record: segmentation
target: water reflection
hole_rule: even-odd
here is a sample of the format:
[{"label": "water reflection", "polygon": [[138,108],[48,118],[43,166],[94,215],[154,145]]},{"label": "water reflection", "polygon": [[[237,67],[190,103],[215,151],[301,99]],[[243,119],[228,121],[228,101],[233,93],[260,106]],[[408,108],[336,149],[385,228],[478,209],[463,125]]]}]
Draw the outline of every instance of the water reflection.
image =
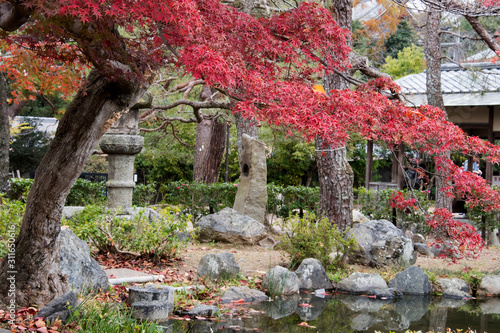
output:
[{"label": "water reflection", "polygon": [[416,296],[408,296],[395,300],[384,300],[352,295],[328,295],[319,297],[312,294],[303,294],[286,297],[280,297],[271,302],[264,302],[248,306],[265,314],[248,316],[224,316],[220,322],[205,322],[201,321],[181,322],[174,322],[168,331],[175,332],[234,332],[258,329],[264,332],[304,332],[305,329],[297,325],[305,321],[316,328],[307,331],[314,332],[373,332],[377,330],[383,332],[403,332],[409,329],[414,330],[444,332],[447,327],[457,330],[470,328],[478,332],[500,332],[500,299],[492,298],[484,301],[447,299]]}]

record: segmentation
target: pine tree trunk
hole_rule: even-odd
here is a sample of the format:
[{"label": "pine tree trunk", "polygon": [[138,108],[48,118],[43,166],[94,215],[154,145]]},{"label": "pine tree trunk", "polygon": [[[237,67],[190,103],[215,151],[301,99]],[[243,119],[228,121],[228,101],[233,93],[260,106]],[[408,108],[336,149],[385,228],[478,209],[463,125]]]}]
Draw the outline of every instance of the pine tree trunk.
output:
[{"label": "pine tree trunk", "polygon": [[[352,225],[353,193],[353,172],[347,160],[346,151],[345,147],[334,147],[331,145],[325,145],[323,140],[318,137],[315,144],[316,148],[316,157],[320,187],[320,214],[328,219],[333,223],[337,224],[339,230],[344,230]],[[341,27],[351,30],[352,24],[352,2],[348,0],[334,0],[328,8],[336,21]],[[329,75],[324,78],[324,88],[328,92],[334,89],[344,89],[348,88],[347,83],[340,77],[336,75]]]},{"label": "pine tree trunk", "polygon": [[213,119],[204,119],[202,122],[197,124],[196,140],[194,158],[194,164],[193,177],[194,181],[200,182],[208,184],[217,182],[224,153],[226,128],[226,124]]},{"label": "pine tree trunk", "polygon": [[[426,35],[424,51],[426,57],[427,69],[426,73],[427,95],[428,104],[439,108],[445,111],[444,102],[441,89],[441,58],[440,35],[440,31],[441,13],[438,11],[429,11],[427,14],[427,22],[425,31]],[[444,180],[444,175],[440,172],[436,170],[436,208],[445,208],[451,211],[452,209],[452,199],[445,194],[441,189],[449,185]],[[450,151],[442,154],[445,157],[450,157]]]},{"label": "pine tree trunk", "polygon": [[9,187],[9,157],[10,137],[9,110],[7,103],[7,99],[6,82],[4,74],[0,71],[0,192],[4,193],[8,191]]},{"label": "pine tree trunk", "polygon": [[[61,274],[59,245],[56,241],[59,234],[62,210],[67,196],[73,184],[82,171],[98,141],[115,120],[138,101],[147,88],[147,84],[141,83],[129,77],[111,81],[91,70],[85,88],[80,90],[68,108],[58,127],[57,131],[47,153],[37,170],[37,176],[28,196],[25,213],[20,232],[15,242],[15,265],[11,266],[5,259],[0,262],[0,291],[4,304],[14,299],[17,307],[31,305],[41,306],[68,290],[66,278]],[[10,285],[4,281],[11,276],[15,277],[15,298],[8,295]]]}]

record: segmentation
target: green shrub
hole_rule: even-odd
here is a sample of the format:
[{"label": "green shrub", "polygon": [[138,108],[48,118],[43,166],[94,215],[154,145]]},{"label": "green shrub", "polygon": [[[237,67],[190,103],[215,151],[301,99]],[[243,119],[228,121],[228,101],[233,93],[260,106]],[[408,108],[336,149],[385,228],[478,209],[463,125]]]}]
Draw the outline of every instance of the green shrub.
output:
[{"label": "green shrub", "polygon": [[1,203],[0,206],[0,259],[6,256],[8,252],[9,239],[12,235],[12,232],[16,238],[19,232],[25,208],[25,204],[20,201],[10,200],[0,196]]},{"label": "green shrub", "polygon": [[140,207],[145,207],[156,204],[159,196],[158,185],[156,182],[154,182],[147,184],[136,184],[133,190],[132,205]]},{"label": "green shrub", "polygon": [[[78,178],[68,194],[65,205],[70,206],[81,206],[104,203],[106,199],[106,189],[105,182],[92,182],[84,179]],[[20,179],[11,179],[11,188],[8,194],[8,198],[12,200],[19,200],[26,203],[27,196],[34,181],[33,179],[28,179],[20,178]]]},{"label": "green shrub", "polygon": [[106,187],[105,182],[92,182],[84,179],[78,178],[71,189],[66,201],[65,205],[70,206],[81,206],[101,204],[106,201]]},{"label": "green shrub", "polygon": [[406,229],[413,229],[417,232],[426,233],[430,230],[426,222],[426,217],[428,209],[434,203],[428,198],[429,194],[427,191],[409,190],[403,190],[385,189],[380,191],[368,190],[364,188],[359,188],[354,190],[355,197],[354,204],[359,207],[362,213],[369,218],[375,220],[384,219],[392,221],[393,217],[393,209],[391,205],[391,197],[398,192],[401,192],[404,199],[410,199],[415,198],[417,202],[416,206],[403,209],[395,209],[397,224],[399,228]]},{"label": "green shrub", "polygon": [[[164,196],[164,201],[173,205],[180,205],[190,214],[198,218],[221,210],[226,207],[233,207],[238,184],[228,183],[215,183],[211,184],[193,183],[179,181],[163,185],[160,190]],[[268,212],[280,217],[287,216],[293,212],[298,212],[301,217],[304,212],[314,212],[318,205],[319,199],[319,188],[315,187],[293,186],[289,186],[285,187],[272,184],[268,184],[267,188],[268,194]]]},{"label": "green shrub", "polygon": [[[290,268],[296,268],[305,258],[314,258],[320,261],[326,269],[335,269],[342,266],[346,255],[353,249],[355,242],[353,238],[347,238],[340,232],[335,224],[331,224],[327,218],[322,218],[318,220],[313,214],[309,214],[303,218],[288,218],[283,222],[282,229],[286,231],[281,235],[278,249],[283,251],[290,256]],[[335,258],[330,256],[331,253],[336,253]]]},{"label": "green shrub", "polygon": [[67,323],[75,322],[78,326],[78,331],[85,332],[94,332],[99,333],[103,332],[110,333],[137,333],[135,332],[148,333],[162,332],[165,330],[156,323],[145,321],[140,321],[131,317],[131,308],[118,303],[99,302],[91,300],[83,303],[74,309],[73,313],[67,321]]},{"label": "green shrub", "polygon": [[317,208],[319,207],[319,187],[289,186],[284,187],[278,185],[270,184],[267,186],[268,192],[268,213],[270,213],[280,217],[287,217],[293,212],[298,212],[300,217],[303,217],[304,212],[313,212],[318,214]]},{"label": "green shrub", "polygon": [[101,206],[91,205],[76,214],[71,221],[65,221],[78,237],[91,243],[101,253],[111,252],[116,253],[129,252],[152,258],[156,261],[166,257],[176,256],[178,249],[186,245],[178,240],[177,233],[186,230],[189,217],[178,213],[179,209],[165,209],[161,212],[162,218],[149,220],[142,212],[138,214],[132,219],[118,216],[116,212],[107,210]]},{"label": "green shrub", "polygon": [[182,206],[185,211],[198,219],[203,216],[219,211],[226,207],[232,207],[234,203],[234,199],[237,191],[237,184],[229,183],[220,183],[206,184],[194,182],[190,183],[179,181],[166,184],[161,187],[161,192],[165,194],[164,201],[170,204]]},{"label": "green shrub", "polygon": [[34,180],[33,179],[21,178],[14,178],[16,179],[11,179],[11,186],[9,191],[7,195],[10,200],[17,200],[21,201],[25,203],[27,198],[27,196],[32,185]]}]

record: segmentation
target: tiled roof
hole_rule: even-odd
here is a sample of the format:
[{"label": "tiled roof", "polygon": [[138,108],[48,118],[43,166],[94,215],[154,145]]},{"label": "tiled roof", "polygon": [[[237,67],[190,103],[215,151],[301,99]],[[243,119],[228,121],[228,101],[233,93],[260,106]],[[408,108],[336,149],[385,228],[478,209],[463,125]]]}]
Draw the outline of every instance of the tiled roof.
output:
[{"label": "tiled roof", "polygon": [[[477,63],[473,64],[462,64],[466,69],[453,64],[447,64],[442,66],[441,73],[441,84],[443,96],[446,105],[487,105],[500,104],[500,65],[489,63]],[[407,96],[409,100],[418,105],[424,102],[426,91],[426,73],[412,74],[394,81],[402,88],[403,93]],[[494,100],[485,97],[492,97],[495,96]],[[449,103],[446,103],[447,99]]]}]

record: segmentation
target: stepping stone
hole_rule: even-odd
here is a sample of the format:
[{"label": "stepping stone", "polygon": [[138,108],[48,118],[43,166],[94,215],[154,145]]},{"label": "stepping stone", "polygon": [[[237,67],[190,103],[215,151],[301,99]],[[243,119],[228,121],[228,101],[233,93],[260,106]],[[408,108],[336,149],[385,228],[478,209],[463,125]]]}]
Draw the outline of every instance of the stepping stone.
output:
[{"label": "stepping stone", "polygon": [[132,277],[147,276],[152,275],[146,273],[130,269],[124,268],[113,268],[111,269],[106,269],[104,270],[108,278],[127,278]]}]

